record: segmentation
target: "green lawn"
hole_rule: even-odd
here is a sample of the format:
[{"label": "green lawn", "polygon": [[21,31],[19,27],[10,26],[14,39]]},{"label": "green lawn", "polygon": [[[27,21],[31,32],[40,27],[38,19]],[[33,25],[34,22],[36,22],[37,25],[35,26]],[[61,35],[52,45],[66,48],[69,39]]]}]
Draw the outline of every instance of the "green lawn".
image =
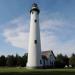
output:
[{"label": "green lawn", "polygon": [[75,75],[75,69],[28,69],[21,67],[0,67],[0,75],[29,75],[27,74],[32,75]]}]

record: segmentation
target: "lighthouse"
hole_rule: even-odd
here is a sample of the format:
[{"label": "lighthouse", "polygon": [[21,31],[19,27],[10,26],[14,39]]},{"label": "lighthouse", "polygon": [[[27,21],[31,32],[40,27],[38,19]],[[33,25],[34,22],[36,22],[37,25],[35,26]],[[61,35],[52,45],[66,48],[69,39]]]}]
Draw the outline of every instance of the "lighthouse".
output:
[{"label": "lighthouse", "polygon": [[28,53],[28,58],[26,67],[31,68],[37,68],[41,67],[41,48],[40,35],[39,21],[39,15],[40,11],[37,4],[35,3],[31,5],[33,6],[32,7],[30,11],[30,27],[29,40]]}]

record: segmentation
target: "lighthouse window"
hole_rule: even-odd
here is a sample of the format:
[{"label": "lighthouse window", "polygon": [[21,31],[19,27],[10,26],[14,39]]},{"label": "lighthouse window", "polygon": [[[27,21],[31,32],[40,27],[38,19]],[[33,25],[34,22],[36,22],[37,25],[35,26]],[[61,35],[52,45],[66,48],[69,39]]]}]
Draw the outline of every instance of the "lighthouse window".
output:
[{"label": "lighthouse window", "polygon": [[37,20],[34,21],[37,22]]},{"label": "lighthouse window", "polygon": [[33,15],[33,10],[32,13]]},{"label": "lighthouse window", "polygon": [[37,44],[37,40],[35,40],[34,43]]}]

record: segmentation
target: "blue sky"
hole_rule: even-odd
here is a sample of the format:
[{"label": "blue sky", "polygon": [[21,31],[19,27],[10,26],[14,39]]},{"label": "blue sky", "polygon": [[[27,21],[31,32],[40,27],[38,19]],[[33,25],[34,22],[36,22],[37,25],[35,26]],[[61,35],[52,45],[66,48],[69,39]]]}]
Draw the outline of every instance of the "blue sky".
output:
[{"label": "blue sky", "polygon": [[60,53],[65,54],[63,55],[67,54],[69,56],[73,53],[75,53],[75,0],[0,0],[0,55],[7,55],[5,56],[12,54],[16,54],[23,55],[26,51],[27,53],[28,47],[29,30],[30,16],[30,10],[33,3],[36,2],[38,4],[40,11],[39,17],[40,21],[40,26],[41,42],[41,48],[42,52],[44,50],[53,50],[54,54],[56,55]]}]

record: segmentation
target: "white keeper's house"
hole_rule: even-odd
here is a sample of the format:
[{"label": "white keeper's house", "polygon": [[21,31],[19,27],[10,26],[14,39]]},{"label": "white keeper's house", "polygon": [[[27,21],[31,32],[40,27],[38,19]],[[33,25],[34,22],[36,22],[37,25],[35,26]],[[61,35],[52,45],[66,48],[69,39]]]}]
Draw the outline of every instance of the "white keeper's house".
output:
[{"label": "white keeper's house", "polygon": [[40,60],[40,64],[44,67],[53,67],[55,64],[55,56],[52,50],[47,50],[49,51],[42,51],[41,54],[42,59]]}]

